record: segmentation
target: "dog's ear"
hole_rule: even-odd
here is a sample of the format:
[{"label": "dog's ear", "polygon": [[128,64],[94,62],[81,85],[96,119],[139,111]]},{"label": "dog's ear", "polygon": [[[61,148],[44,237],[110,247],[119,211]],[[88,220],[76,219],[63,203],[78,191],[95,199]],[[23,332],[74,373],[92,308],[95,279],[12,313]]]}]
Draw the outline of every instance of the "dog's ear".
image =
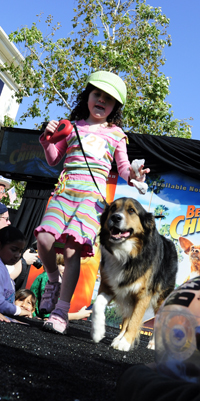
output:
[{"label": "dog's ear", "polygon": [[105,223],[107,219],[110,208],[110,205],[107,204],[100,218],[100,224],[103,229]]},{"label": "dog's ear", "polygon": [[179,237],[179,242],[181,247],[187,255],[188,254],[190,253],[190,249],[193,244],[191,241],[184,237]]},{"label": "dog's ear", "polygon": [[106,239],[108,235],[108,231],[105,226],[107,221],[110,208],[109,204],[108,206],[107,204],[100,218],[100,230],[99,234],[100,244],[104,246],[106,246]]},{"label": "dog's ear", "polygon": [[143,227],[146,233],[149,234],[147,233],[155,229],[155,220],[153,214],[148,212],[146,212],[141,216],[140,216]]}]

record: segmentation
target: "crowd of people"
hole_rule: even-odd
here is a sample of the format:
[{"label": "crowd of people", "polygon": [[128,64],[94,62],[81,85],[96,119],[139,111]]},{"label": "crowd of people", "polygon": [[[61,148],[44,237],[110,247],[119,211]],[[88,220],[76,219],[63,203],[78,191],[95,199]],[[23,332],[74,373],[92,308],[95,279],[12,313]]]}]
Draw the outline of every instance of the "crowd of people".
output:
[{"label": "crowd of people", "polygon": [[[23,251],[25,247],[25,238],[21,231],[11,225],[9,218],[9,211],[6,205],[0,202],[0,321],[11,322],[11,318],[18,316],[24,316],[28,318],[38,318],[44,320],[48,318],[49,314],[42,313],[39,308],[41,298],[44,292],[45,286],[48,280],[47,273],[44,271],[36,278],[31,287],[31,289],[24,288],[26,281],[29,270],[28,267],[37,261],[38,257],[38,253],[32,253],[29,249],[24,252]],[[69,320],[75,320],[89,317],[92,312],[85,305],[76,313],[69,313]],[[64,260],[63,255],[59,254],[57,256],[57,262],[61,280],[64,270]]]}]

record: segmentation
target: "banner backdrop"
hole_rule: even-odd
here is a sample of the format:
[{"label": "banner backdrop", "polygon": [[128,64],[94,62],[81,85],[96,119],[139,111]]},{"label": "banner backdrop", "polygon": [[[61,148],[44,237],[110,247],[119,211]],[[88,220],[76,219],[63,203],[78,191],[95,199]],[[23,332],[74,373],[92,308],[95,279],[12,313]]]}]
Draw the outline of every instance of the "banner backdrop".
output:
[{"label": "banner backdrop", "polygon": [[[200,245],[200,182],[185,175],[174,171],[169,173],[148,175],[147,179],[148,189],[146,195],[140,195],[136,189],[129,186],[126,183],[120,176],[118,179],[115,194],[115,199],[119,198],[123,196],[132,197],[138,200],[146,210],[157,216],[162,216],[156,219],[156,223],[159,233],[172,240],[175,244],[178,255],[178,272],[176,280],[176,286],[180,285],[191,275],[191,269],[188,250],[186,254],[180,238],[184,238],[188,244],[190,243],[196,246]],[[200,272],[200,266],[197,262],[195,269],[196,273]]]},{"label": "banner backdrop", "polygon": [[[200,253],[200,181],[191,178],[186,175],[173,171],[169,173],[157,174],[148,174],[147,180],[148,188],[146,195],[142,195],[133,187],[128,186],[126,182],[120,177],[118,177],[114,195],[114,200],[123,197],[131,197],[137,199],[147,211],[151,212],[154,216],[162,216],[156,219],[156,225],[159,233],[165,236],[173,241],[176,247],[178,255],[178,271],[176,279],[176,286],[178,286],[191,277],[195,275],[200,275],[200,256],[196,261],[191,268],[190,256],[190,252]],[[119,327],[120,320],[115,311],[115,306],[109,306],[106,312],[106,321],[107,325],[115,326]],[[94,301],[97,295],[99,284],[99,277],[95,284],[92,300]],[[150,309],[145,314],[144,321],[153,317],[153,311]],[[190,272],[193,268],[193,273]]]}]

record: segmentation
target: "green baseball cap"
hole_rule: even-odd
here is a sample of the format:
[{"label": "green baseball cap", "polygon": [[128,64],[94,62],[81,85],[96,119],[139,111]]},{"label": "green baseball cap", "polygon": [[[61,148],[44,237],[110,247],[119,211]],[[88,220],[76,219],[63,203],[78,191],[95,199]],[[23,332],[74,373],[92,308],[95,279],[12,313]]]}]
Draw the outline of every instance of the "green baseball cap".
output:
[{"label": "green baseball cap", "polygon": [[122,79],[117,75],[113,73],[105,71],[98,71],[93,73],[87,78],[86,85],[89,83],[98,88],[104,91],[109,94],[117,100],[122,104],[125,104],[127,91],[126,90],[126,86]]}]

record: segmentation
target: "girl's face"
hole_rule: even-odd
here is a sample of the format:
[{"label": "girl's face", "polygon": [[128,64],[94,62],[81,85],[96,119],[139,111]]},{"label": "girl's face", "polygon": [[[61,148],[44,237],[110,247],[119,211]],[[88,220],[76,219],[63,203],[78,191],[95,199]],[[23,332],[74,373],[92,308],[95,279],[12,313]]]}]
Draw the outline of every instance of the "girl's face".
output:
[{"label": "girl's face", "polygon": [[32,313],[34,312],[34,308],[32,304],[32,296],[30,295],[24,299],[18,299],[15,301],[15,305],[19,306],[22,309]]},{"label": "girl's face", "polygon": [[90,92],[88,99],[88,108],[90,113],[89,117],[86,121],[93,123],[104,123],[107,121],[107,117],[109,116],[113,109],[116,103],[116,101],[112,96],[100,89],[96,88]]},{"label": "girl's face", "polygon": [[2,246],[0,242],[0,257],[2,261],[5,265],[12,265],[16,264],[21,257],[22,252],[25,246],[25,242],[21,240],[17,240],[13,242],[6,244]]},{"label": "girl's face", "polygon": [[58,264],[58,269],[61,276],[63,276],[65,268],[65,266],[60,264]]}]

